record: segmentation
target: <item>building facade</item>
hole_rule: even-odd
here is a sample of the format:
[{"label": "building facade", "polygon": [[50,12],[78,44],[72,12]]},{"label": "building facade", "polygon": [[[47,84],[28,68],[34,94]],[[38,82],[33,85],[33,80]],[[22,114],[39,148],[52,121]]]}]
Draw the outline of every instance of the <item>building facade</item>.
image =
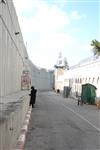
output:
[{"label": "building facade", "polygon": [[[95,57],[91,57],[91,58],[86,59],[82,61],[76,65],[69,68],[69,70],[67,69],[63,69],[63,74],[61,75],[57,75],[57,72],[59,72],[59,68],[56,68],[55,71],[55,86],[56,84],[55,89],[60,88],[61,92],[64,88],[64,86],[69,86],[71,88],[71,92],[74,96],[76,93],[77,92],[80,96],[81,92],[82,84],[90,83],[91,84],[95,86],[96,86],[97,90],[96,89],[97,98],[99,98],[100,96],[100,57],[96,58]],[[59,87],[59,83],[61,80],[61,84]]]},{"label": "building facade", "polygon": [[100,56],[99,58],[95,58],[94,57],[90,58],[80,62],[80,63],[75,66],[71,67],[70,70],[65,72],[64,77],[64,85],[67,85],[71,87],[72,89],[72,93],[76,93],[77,91],[80,95],[81,91],[82,84],[84,84],[89,83],[95,86],[97,89],[96,91],[97,97],[100,97]]},{"label": "building facade", "polygon": [[64,85],[64,77],[65,71],[69,69],[69,68],[66,58],[62,57],[62,55],[60,52],[59,54],[56,65],[55,66],[55,74],[54,72],[55,78],[55,91],[59,90],[62,91],[63,91]]}]

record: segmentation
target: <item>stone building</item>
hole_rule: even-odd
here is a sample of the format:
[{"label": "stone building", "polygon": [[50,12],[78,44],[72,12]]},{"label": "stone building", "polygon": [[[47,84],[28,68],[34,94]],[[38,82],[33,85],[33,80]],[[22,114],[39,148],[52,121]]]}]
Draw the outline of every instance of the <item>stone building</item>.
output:
[{"label": "stone building", "polygon": [[71,88],[71,92],[74,96],[75,95],[77,91],[80,96],[81,92],[82,84],[89,83],[95,86],[96,86],[97,90],[96,89],[97,99],[99,99],[100,97],[100,57],[90,57],[92,58],[88,58],[79,62],[78,64],[73,66],[68,69],[66,69],[62,66],[61,68],[57,67],[55,69],[55,88],[57,89],[61,89],[59,90],[63,91],[64,86],[69,86]]}]

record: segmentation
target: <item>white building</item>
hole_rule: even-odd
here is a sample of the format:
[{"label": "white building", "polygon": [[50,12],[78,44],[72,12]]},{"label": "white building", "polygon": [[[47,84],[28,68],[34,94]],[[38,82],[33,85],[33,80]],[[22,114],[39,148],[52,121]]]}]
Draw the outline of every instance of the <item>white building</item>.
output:
[{"label": "white building", "polygon": [[72,92],[74,93],[79,92],[77,93],[81,93],[81,85],[87,83],[89,83],[95,86],[96,86],[97,90],[96,89],[97,95],[97,97],[100,97],[100,58],[96,58],[96,59],[93,57],[80,62],[80,63],[75,66],[71,67],[69,71],[65,71],[64,78],[64,85],[66,85],[67,83],[67,85],[72,87]]},{"label": "white building", "polygon": [[55,91],[59,90],[62,91],[63,91],[64,85],[64,77],[65,71],[69,69],[68,64],[66,58],[62,57],[61,53],[59,53],[59,58],[58,56],[57,62],[55,66]]},{"label": "white building", "polygon": [[[81,94],[81,90],[82,84],[89,83],[94,85],[94,87],[95,85],[97,89],[96,91],[98,99],[100,96],[100,57],[96,58],[95,57],[91,57],[91,58],[86,59],[82,61],[76,65],[71,67],[70,68],[69,70],[67,69],[62,68],[62,72],[64,73],[60,74],[58,72],[60,71],[59,68],[56,68],[55,71],[55,87],[56,89],[60,89],[62,91],[64,88],[64,86],[68,86],[72,88],[71,89],[72,94],[75,94],[77,91],[80,95]],[[60,87],[59,85],[60,82]]]}]

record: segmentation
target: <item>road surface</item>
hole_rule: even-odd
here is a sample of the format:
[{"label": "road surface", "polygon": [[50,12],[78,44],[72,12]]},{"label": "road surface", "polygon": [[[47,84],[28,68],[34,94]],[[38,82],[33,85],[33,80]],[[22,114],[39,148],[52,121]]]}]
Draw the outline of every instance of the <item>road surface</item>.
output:
[{"label": "road surface", "polygon": [[32,111],[31,118],[28,131],[24,150],[100,150],[100,110],[98,110],[96,106],[87,105],[79,106],[77,104],[76,100],[69,98],[63,98],[63,96],[59,94],[57,94],[53,92],[40,92],[42,93],[38,93],[37,98],[36,104]]}]

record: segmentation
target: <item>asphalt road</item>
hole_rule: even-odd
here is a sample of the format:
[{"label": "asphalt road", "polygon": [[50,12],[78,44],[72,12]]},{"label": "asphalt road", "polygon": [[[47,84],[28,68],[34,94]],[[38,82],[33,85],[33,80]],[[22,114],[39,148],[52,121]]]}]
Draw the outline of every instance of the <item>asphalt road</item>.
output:
[{"label": "asphalt road", "polygon": [[27,135],[25,146],[24,150],[100,150],[100,110],[98,110],[96,106],[87,105],[79,106],[78,107],[76,100],[74,100],[70,98],[67,99],[62,97],[62,95],[57,94],[53,92],[40,92],[42,93],[38,93],[35,108],[33,108],[30,122],[29,129]]}]

